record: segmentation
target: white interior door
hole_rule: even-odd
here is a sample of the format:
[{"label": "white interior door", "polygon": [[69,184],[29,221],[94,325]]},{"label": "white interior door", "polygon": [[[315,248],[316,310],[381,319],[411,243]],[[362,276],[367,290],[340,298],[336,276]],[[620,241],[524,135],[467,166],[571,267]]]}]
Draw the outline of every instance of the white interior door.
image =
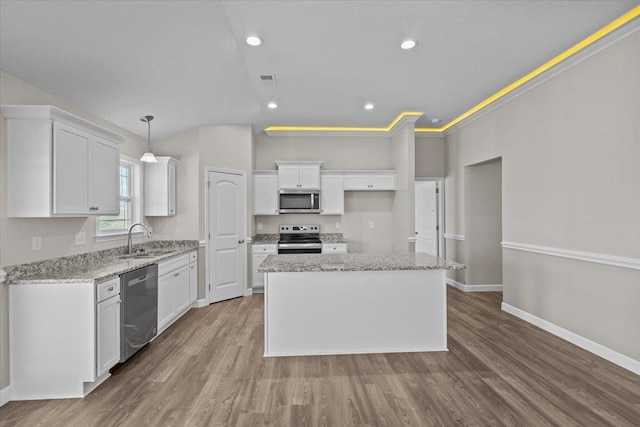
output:
[{"label": "white interior door", "polygon": [[437,193],[437,181],[422,181],[415,184],[415,208],[416,252],[421,252],[430,254],[435,256],[439,256],[438,216]]},{"label": "white interior door", "polygon": [[246,253],[244,240],[245,236],[246,208],[245,177],[239,174],[208,171],[208,187],[209,261],[209,282],[210,286],[209,301],[211,303],[244,295],[246,284],[246,269],[245,265]]}]

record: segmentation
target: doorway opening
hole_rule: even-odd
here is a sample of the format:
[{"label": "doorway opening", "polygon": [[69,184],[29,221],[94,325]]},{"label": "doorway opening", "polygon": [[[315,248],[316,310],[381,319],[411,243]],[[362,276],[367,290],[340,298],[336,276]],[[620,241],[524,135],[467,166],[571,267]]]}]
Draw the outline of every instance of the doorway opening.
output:
[{"label": "doorway opening", "polygon": [[465,261],[466,267],[465,277],[466,287],[473,291],[502,291],[502,158],[496,158],[488,161],[465,167],[464,195],[465,207]]}]

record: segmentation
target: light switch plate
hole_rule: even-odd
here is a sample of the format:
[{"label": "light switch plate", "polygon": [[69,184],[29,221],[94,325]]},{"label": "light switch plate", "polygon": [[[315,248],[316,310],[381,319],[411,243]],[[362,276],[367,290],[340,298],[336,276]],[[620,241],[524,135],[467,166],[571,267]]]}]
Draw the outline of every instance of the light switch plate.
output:
[{"label": "light switch plate", "polygon": [[85,245],[86,243],[86,233],[82,231],[80,232],[75,233],[75,245],[79,246],[80,245]]},{"label": "light switch plate", "polygon": [[41,250],[42,246],[42,240],[41,236],[33,236],[32,239],[32,249],[33,251],[37,251]]},{"label": "light switch plate", "polygon": [[341,225],[340,222],[336,222],[335,228],[338,229],[340,229]]},{"label": "light switch plate", "polygon": [[257,230],[262,230],[263,228],[263,224],[261,223],[257,223]]},{"label": "light switch plate", "polygon": [[372,221],[370,222],[369,223],[369,227],[370,229],[374,229],[374,222]]}]

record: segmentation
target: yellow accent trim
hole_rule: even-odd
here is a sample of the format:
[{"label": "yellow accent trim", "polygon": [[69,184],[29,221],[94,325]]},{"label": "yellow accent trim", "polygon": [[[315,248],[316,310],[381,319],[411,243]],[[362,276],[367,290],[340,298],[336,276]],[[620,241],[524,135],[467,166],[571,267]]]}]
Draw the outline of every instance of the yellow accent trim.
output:
[{"label": "yellow accent trim", "polygon": [[265,132],[269,131],[274,132],[278,131],[283,132],[294,132],[298,131],[311,132],[388,132],[399,122],[405,117],[411,117],[415,116],[419,117],[424,114],[421,112],[401,112],[387,127],[319,127],[297,126],[270,126],[264,129]]},{"label": "yellow accent trim", "polygon": [[456,124],[514,90],[573,55],[601,38],[634,19],[640,16],[640,6],[638,6],[620,17],[590,36],[570,48],[521,78],[496,93],[470,109],[442,127],[441,130],[445,131]]},{"label": "yellow accent trim", "polygon": [[[640,7],[639,5],[585,39],[555,57],[496,93],[465,112],[448,123],[438,128],[415,128],[415,133],[436,133],[443,132],[528,82],[578,52],[617,29],[640,16]],[[316,127],[294,126],[268,126],[264,131],[275,131],[290,132],[297,131],[320,132],[388,132],[405,116],[422,116],[422,112],[404,112],[399,115],[386,127]]]}]

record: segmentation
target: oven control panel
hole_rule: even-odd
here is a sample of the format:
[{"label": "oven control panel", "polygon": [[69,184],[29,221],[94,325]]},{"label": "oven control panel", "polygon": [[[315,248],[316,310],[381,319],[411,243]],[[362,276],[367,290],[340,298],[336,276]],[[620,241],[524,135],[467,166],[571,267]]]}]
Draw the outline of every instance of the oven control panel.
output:
[{"label": "oven control panel", "polygon": [[280,225],[279,231],[281,235],[282,234],[311,233],[319,233],[320,226],[316,224],[310,225],[301,225]]}]

